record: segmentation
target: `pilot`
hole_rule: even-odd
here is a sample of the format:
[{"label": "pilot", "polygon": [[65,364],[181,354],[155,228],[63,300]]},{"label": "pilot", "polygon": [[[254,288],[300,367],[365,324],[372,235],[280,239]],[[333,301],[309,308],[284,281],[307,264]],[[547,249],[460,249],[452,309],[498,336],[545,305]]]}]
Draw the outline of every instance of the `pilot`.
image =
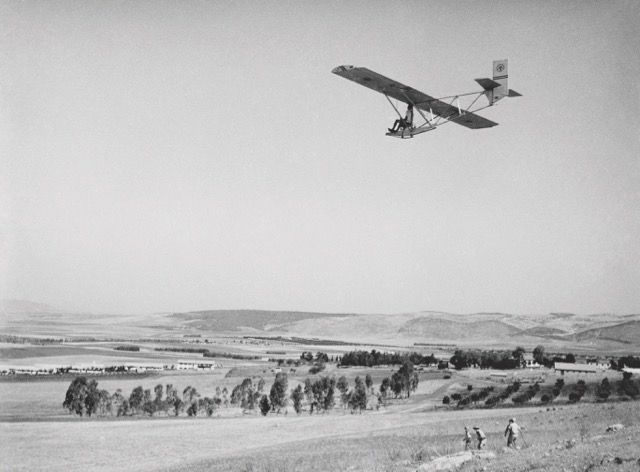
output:
[{"label": "pilot", "polygon": [[412,127],[413,117],[413,105],[408,103],[407,110],[406,114],[404,119],[400,119],[396,120],[392,128],[390,128],[387,130],[391,133],[395,133],[401,129],[408,128]]}]

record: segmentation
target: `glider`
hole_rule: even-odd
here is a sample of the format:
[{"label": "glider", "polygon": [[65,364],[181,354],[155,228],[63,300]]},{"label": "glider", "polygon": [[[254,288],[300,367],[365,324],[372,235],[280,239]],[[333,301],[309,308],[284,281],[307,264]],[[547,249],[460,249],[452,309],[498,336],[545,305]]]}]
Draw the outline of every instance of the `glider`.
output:
[{"label": "glider", "polygon": [[[357,83],[384,95],[399,116],[394,127],[390,128],[385,135],[398,138],[411,138],[416,135],[433,130],[446,123],[455,123],[471,129],[489,128],[499,124],[476,114],[476,112],[492,106],[504,97],[518,97],[523,96],[515,91],[508,88],[508,59],[493,61],[493,78],[482,78],[474,80],[483,88],[483,91],[460,94],[447,97],[435,98],[408,86],[383,76],[366,68],[349,65],[339,66],[333,69],[332,73]],[[407,104],[407,114],[404,118],[391,99]],[[416,125],[413,121],[413,110],[414,108],[425,122]],[[481,106],[475,104],[483,95],[488,101],[488,105]],[[460,98],[472,102],[467,106],[461,106]],[[475,109],[471,108],[476,105]]]}]

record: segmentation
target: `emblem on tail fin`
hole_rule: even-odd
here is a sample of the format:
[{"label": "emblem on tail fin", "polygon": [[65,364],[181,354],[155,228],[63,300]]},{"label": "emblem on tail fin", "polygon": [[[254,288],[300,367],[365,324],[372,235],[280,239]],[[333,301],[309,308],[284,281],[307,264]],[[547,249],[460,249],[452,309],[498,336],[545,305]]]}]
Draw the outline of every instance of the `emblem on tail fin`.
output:
[{"label": "emblem on tail fin", "polygon": [[494,104],[495,102],[508,95],[509,91],[508,86],[508,59],[498,60],[493,62],[493,81],[500,85],[492,90],[488,97],[491,104]]}]

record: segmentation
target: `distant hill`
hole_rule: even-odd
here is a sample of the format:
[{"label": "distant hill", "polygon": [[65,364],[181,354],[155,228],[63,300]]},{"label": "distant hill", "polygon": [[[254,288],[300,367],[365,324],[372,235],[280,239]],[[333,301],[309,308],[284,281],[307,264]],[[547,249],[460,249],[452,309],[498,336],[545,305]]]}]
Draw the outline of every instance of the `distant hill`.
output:
[{"label": "distant hill", "polygon": [[640,320],[631,321],[606,327],[595,328],[582,331],[573,335],[573,339],[577,341],[596,340],[600,339],[605,340],[611,340],[631,344],[640,344]]},{"label": "distant hill", "polygon": [[542,337],[546,337],[561,336],[567,334],[566,330],[545,326],[538,326],[524,330],[519,333],[521,335],[533,336]]},{"label": "distant hill", "polygon": [[0,334],[34,335],[66,337],[76,335],[100,337],[155,336],[173,336],[176,331],[202,332],[204,334],[248,334],[260,336],[320,338],[327,340],[363,343],[410,344],[427,342],[475,346],[521,345],[526,347],[542,344],[551,349],[576,349],[584,344],[593,350],[604,346],[608,349],[628,349],[630,345],[640,348],[640,314],[619,316],[611,313],[595,314],[579,314],[561,313],[516,315],[496,312],[457,314],[434,311],[424,311],[395,314],[367,314],[253,310],[208,310],[174,313],[117,315],[68,312],[49,305],[22,300],[0,300]]},{"label": "distant hill", "polygon": [[[453,321],[449,319],[426,317],[427,318],[420,317],[407,322],[400,328],[398,332],[413,337],[423,337],[431,339],[442,339],[453,340],[470,339],[474,338],[479,339],[490,339],[516,335],[522,331],[522,330],[501,321],[491,320],[470,321],[470,322]],[[480,314],[479,317],[486,317],[488,314]],[[473,319],[472,315],[469,318]]]},{"label": "distant hill", "polygon": [[234,332],[250,330],[293,336],[319,337],[340,340],[405,340],[414,342],[418,339],[454,343],[500,343],[509,342],[534,343],[537,337],[550,342],[571,343],[587,340],[603,340],[637,344],[640,337],[640,318],[617,325],[608,325],[623,318],[612,315],[577,315],[560,313],[521,316],[501,313],[453,314],[429,311],[389,315],[340,314],[306,312],[251,310],[210,310],[184,313],[176,313],[170,316],[184,327],[189,329],[218,332]]},{"label": "distant hill", "polygon": [[282,325],[294,323],[304,320],[319,318],[356,316],[351,314],[342,314],[338,315],[323,313],[296,312],[282,311],[248,310],[211,310],[182,313],[176,313],[171,316],[184,320],[189,327],[193,329],[209,330],[214,331],[237,331],[242,328],[248,328],[260,330],[265,330],[275,325]]}]

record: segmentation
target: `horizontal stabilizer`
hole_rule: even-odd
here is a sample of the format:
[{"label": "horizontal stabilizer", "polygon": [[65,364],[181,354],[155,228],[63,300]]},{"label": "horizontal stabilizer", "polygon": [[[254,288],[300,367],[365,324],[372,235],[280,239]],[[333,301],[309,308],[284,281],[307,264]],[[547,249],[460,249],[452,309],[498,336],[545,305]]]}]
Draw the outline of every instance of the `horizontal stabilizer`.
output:
[{"label": "horizontal stabilizer", "polygon": [[511,89],[510,89],[508,93],[508,97],[520,97],[523,95],[519,93]]},{"label": "horizontal stabilizer", "polygon": [[483,89],[489,91],[494,89],[500,86],[501,84],[491,79],[487,78],[482,78],[478,79],[474,79],[479,85],[483,87]]}]

